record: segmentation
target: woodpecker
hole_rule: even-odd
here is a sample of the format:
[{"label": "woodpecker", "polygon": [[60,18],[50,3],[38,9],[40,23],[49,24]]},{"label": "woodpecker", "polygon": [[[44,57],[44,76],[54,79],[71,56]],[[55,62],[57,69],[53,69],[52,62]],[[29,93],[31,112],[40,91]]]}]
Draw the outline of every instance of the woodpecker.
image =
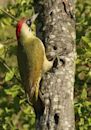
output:
[{"label": "woodpecker", "polygon": [[28,94],[30,99],[32,99],[34,96],[36,100],[37,99],[39,94],[39,87],[40,81],[44,73],[51,69],[53,65],[53,61],[49,61],[46,56],[45,49],[44,45],[41,40],[37,37],[33,28],[34,26],[35,16],[34,16],[30,19],[22,18],[18,23],[16,29],[16,35],[18,43],[17,50],[17,57],[18,63],[21,79],[26,91]]}]

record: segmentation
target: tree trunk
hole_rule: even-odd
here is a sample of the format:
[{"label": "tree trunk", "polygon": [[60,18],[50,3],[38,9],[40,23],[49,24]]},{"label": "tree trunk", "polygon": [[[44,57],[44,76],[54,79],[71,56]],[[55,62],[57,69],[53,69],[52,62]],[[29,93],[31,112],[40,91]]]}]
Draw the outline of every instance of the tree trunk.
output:
[{"label": "tree trunk", "polygon": [[[73,130],[75,129],[74,110],[74,103],[73,99],[74,91],[75,68],[75,63],[76,55],[75,48],[76,50],[75,43],[75,23],[74,18],[72,13],[74,5],[74,3],[72,3],[72,0],[44,0],[42,4],[41,2],[43,8],[42,11],[44,11],[44,17],[43,22],[44,20],[45,40],[46,52],[47,56],[54,57],[56,57],[54,61],[54,64],[52,70],[44,75],[41,83],[41,87],[40,89],[43,95],[44,99],[44,106],[40,115],[40,110],[42,105],[42,103],[38,109],[39,111],[36,109],[38,117],[37,120],[37,130]],[[38,103],[37,106],[39,106]]]}]

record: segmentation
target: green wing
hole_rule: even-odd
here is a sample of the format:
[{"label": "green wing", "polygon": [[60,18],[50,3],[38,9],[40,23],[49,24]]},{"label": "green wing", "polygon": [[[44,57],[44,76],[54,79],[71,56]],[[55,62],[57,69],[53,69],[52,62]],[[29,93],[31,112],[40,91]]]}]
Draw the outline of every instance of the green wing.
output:
[{"label": "green wing", "polygon": [[43,46],[41,42],[38,38],[34,38],[32,39],[28,39],[25,45],[24,42],[21,50],[21,46],[20,48],[18,44],[18,61],[20,72],[21,77],[23,81],[24,87],[25,85],[26,90],[29,94],[29,98],[30,97],[32,98],[35,92],[36,99],[38,96],[39,82],[40,82],[42,74],[43,67],[44,55],[44,50]]}]

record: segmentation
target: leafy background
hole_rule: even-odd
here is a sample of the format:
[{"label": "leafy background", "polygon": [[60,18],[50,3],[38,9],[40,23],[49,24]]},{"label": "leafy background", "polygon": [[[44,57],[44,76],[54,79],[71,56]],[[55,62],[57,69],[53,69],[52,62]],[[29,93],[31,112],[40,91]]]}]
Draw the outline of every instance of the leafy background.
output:
[{"label": "leafy background", "polygon": [[[33,109],[29,103],[28,104],[27,99],[24,91],[22,86],[21,86],[19,73],[18,70],[16,56],[16,47],[15,26],[16,25],[15,20],[14,20],[10,18],[2,12],[0,10],[0,63],[0,130],[34,130],[35,121],[35,117]],[[76,5],[75,13],[76,15],[76,32],[77,36],[76,40],[77,46],[77,54],[78,54],[77,58],[76,65],[75,88],[75,104],[76,130],[91,130],[91,1],[89,0],[83,1],[85,0],[77,0]],[[25,16],[28,17],[34,14],[34,10],[33,5],[34,5],[33,0],[13,0],[13,4],[12,5],[10,1],[7,6],[3,7],[5,10],[11,13],[18,19]]]},{"label": "leafy background", "polygon": [[77,38],[76,36],[77,49],[77,53],[78,55],[76,63],[77,66],[76,71],[75,91],[75,105],[76,123],[76,129],[79,130],[91,130],[91,1],[89,0],[83,1],[85,0],[77,0],[76,7],[76,30]]},{"label": "leafy background", "polygon": [[[15,27],[16,23],[15,20],[14,20],[10,18],[1,11],[0,12],[0,53],[0,130],[34,130],[35,121],[35,117],[33,109],[29,104],[26,97],[25,93],[22,86],[21,86],[19,73],[18,71],[16,55],[16,40]],[[4,10],[11,13],[17,18],[15,19],[19,19],[24,16],[29,17],[34,14],[33,1],[31,0],[17,0],[13,3],[15,4],[8,3],[7,7],[4,7]]]}]

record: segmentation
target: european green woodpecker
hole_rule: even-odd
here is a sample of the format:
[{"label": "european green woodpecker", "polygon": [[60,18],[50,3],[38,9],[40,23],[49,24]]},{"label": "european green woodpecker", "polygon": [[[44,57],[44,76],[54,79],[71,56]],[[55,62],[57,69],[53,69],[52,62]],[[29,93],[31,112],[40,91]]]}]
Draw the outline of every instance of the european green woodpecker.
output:
[{"label": "european green woodpecker", "polygon": [[39,88],[39,84],[43,74],[49,70],[50,70],[53,64],[53,61],[48,61],[47,57],[46,57],[44,44],[42,42],[36,35],[34,32],[33,27],[34,23],[34,19],[27,19],[23,18],[18,22],[16,30],[16,35],[18,43],[18,52],[17,56],[19,68],[20,74],[22,81],[22,82],[25,87],[26,92],[29,94],[29,98],[31,99],[35,96],[36,100],[38,98]]}]

